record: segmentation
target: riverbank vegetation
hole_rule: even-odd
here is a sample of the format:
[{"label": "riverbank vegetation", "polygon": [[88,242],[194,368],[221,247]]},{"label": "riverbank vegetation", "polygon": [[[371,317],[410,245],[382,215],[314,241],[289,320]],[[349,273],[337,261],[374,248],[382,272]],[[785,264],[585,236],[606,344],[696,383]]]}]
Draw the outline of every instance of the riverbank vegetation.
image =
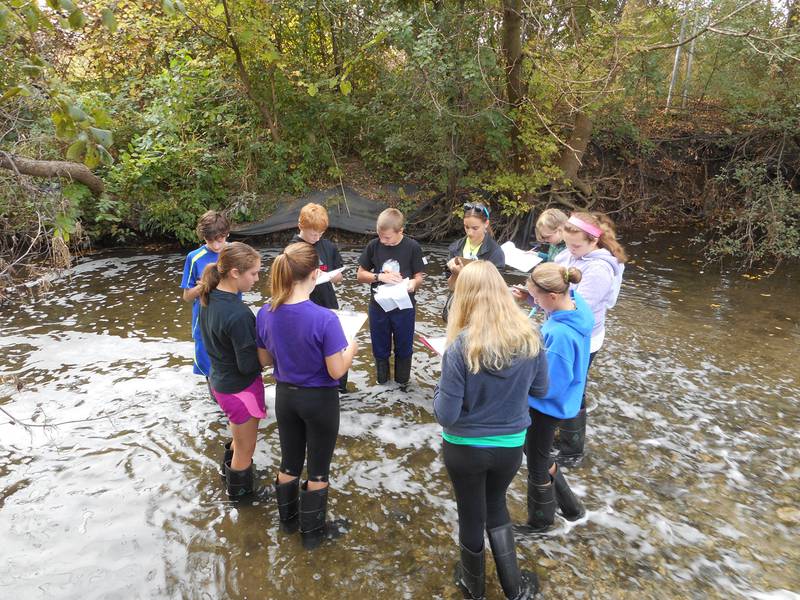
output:
[{"label": "riverbank vegetation", "polygon": [[631,0],[580,3],[503,0],[353,2],[349,0],[158,0],[0,0],[0,272],[5,278],[22,273],[43,256],[64,265],[75,248],[153,238],[193,243],[196,217],[209,207],[226,210],[238,222],[262,215],[278,198],[349,180],[351,164],[375,182],[414,182],[422,184],[444,215],[475,189],[491,198],[507,232],[519,231],[528,213],[552,204],[606,210],[623,223],[701,224],[710,258],[733,258],[737,264],[774,263],[800,257],[800,1],[698,0],[660,3]]}]

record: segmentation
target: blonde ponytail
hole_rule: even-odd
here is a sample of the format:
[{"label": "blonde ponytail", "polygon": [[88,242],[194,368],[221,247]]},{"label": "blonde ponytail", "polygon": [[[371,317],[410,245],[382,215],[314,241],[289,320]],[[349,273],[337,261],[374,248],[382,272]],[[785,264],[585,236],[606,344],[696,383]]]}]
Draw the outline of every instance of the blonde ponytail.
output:
[{"label": "blonde ponytail", "polygon": [[538,288],[544,292],[549,293],[564,294],[568,293],[570,284],[579,283],[582,278],[582,274],[580,270],[574,267],[567,268],[555,263],[547,262],[549,263],[541,263],[534,269],[529,277],[529,281]]},{"label": "blonde ponytail", "polygon": [[273,262],[270,276],[272,297],[269,310],[274,311],[287,301],[292,292],[295,282],[305,280],[319,265],[318,254],[313,246],[305,242],[290,244]]}]

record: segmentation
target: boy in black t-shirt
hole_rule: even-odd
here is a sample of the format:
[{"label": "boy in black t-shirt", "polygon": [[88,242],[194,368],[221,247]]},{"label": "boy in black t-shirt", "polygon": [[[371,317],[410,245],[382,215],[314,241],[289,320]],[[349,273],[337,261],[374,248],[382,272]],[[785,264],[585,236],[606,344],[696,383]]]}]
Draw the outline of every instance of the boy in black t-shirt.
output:
[{"label": "boy in black t-shirt", "polygon": [[[322,237],[327,229],[329,222],[327,210],[322,205],[311,202],[307,204],[301,209],[298,220],[299,233],[292,238],[291,243],[306,242],[314,246],[319,258],[319,270],[325,272],[332,271],[343,267],[343,261],[338,248],[335,243]],[[338,273],[328,282],[322,283],[316,286],[310,295],[310,300],[316,304],[331,309],[338,309],[339,305],[333,284],[340,284],[343,278],[342,274]],[[347,393],[347,382],[348,374],[346,373],[340,378],[339,388],[341,393]]]},{"label": "boy in black t-shirt", "polygon": [[[421,284],[425,267],[421,248],[418,242],[403,235],[404,216],[399,210],[391,208],[383,211],[377,219],[377,238],[370,241],[359,258],[358,283],[371,283],[371,299],[369,307],[370,333],[378,383],[383,384],[389,379],[389,359],[394,341],[395,362],[394,375],[396,383],[405,384],[409,381],[412,361],[415,318],[415,303],[414,294]],[[409,294],[413,307],[405,309],[396,308],[387,312],[374,299],[376,288],[382,284],[400,283],[405,277],[409,279]]]}]

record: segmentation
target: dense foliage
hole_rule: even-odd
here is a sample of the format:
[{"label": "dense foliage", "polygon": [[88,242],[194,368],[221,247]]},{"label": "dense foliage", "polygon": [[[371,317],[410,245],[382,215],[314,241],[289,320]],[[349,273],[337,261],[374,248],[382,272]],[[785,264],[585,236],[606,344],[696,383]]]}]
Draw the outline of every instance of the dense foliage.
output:
[{"label": "dense foliage", "polygon": [[[700,162],[716,196],[709,203],[708,190],[682,203],[684,218],[704,218],[717,256],[744,255],[750,261],[797,257],[800,147],[797,118],[800,95],[800,27],[797,1],[699,0],[691,3],[606,0],[584,4],[512,0],[494,1],[204,0],[46,0],[0,0],[0,224],[4,270],[27,250],[54,250],[86,239],[114,243],[136,236],[157,236],[192,243],[197,215],[209,207],[224,208],[239,220],[261,214],[268,199],[349,177],[345,165],[357,164],[376,181],[413,180],[453,197],[462,189],[482,188],[492,193],[508,219],[553,202],[615,210],[619,218],[640,219],[669,210],[674,200],[662,195],[655,203],[644,189],[609,188],[609,173],[595,167],[612,155],[619,182],[630,165],[650,159],[658,142],[674,126],[715,134],[714,148],[692,160]],[[82,163],[87,169],[67,177],[58,163],[50,163],[49,178],[25,170],[19,158]],[[781,141],[749,148],[746,139]]]}]

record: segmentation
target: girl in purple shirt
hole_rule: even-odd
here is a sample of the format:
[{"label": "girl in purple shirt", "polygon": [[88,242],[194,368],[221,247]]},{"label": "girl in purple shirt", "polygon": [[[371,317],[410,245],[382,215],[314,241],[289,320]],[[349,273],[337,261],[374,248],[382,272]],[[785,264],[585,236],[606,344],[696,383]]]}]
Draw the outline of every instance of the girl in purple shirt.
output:
[{"label": "girl in purple shirt", "polygon": [[[311,548],[340,532],[334,523],[326,522],[329,469],[339,429],[339,379],[350,369],[357,346],[354,340],[348,344],[338,318],[333,312],[310,301],[309,296],[315,287],[318,275],[319,258],[313,246],[302,242],[289,245],[275,260],[271,268],[272,301],[261,308],[257,316],[257,342],[259,358],[263,366],[274,365],[274,377],[277,383],[275,409],[281,448],[281,463],[276,482],[276,494],[280,519],[287,529],[293,530],[299,525],[304,546]],[[307,480],[300,485],[300,477],[307,457]]]}]

